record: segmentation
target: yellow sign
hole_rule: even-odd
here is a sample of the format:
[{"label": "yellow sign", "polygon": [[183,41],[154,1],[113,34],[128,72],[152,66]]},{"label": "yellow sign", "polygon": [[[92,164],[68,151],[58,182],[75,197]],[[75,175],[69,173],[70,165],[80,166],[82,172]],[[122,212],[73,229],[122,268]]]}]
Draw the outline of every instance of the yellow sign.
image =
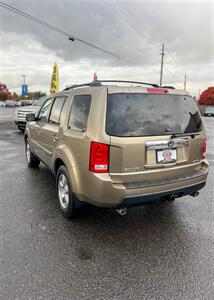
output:
[{"label": "yellow sign", "polygon": [[53,69],[53,71],[51,81],[50,94],[53,94],[58,92],[59,90],[59,80],[58,67],[56,63],[55,62]]}]

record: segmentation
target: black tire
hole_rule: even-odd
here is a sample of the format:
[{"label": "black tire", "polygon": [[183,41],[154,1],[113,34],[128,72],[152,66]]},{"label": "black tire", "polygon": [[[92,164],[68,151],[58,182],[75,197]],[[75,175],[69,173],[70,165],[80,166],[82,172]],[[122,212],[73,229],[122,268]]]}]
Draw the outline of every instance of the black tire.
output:
[{"label": "black tire", "polygon": [[25,144],[25,149],[27,164],[29,168],[38,168],[39,164],[40,164],[40,160],[31,152],[30,147],[28,140],[27,138]]},{"label": "black tire", "polygon": [[18,126],[18,128],[23,134],[25,132],[25,128]]},{"label": "black tire", "polygon": [[[73,193],[71,181],[69,174],[65,166],[63,165],[61,166],[60,166],[57,172],[56,181],[56,186],[58,202],[61,211],[64,217],[67,218],[73,219],[77,217],[78,215],[79,210],[76,206],[75,201],[75,197]],[[62,186],[63,182],[63,178],[65,181],[64,187]],[[61,195],[64,193],[64,197]],[[61,190],[65,189],[64,190],[64,192]]]}]

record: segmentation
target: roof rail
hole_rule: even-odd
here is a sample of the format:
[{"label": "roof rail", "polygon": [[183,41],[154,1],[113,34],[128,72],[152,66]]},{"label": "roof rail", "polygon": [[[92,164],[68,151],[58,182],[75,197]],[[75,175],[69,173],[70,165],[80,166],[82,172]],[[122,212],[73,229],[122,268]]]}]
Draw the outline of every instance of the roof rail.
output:
[{"label": "roof rail", "polygon": [[136,81],[120,80],[98,80],[99,82],[104,83],[112,82],[115,83],[113,82],[124,83],[131,83],[143,85],[147,85],[155,87],[159,87],[159,86],[158,84],[150,83]]},{"label": "roof rail", "polygon": [[89,86],[87,87],[101,86],[102,84],[98,81],[93,81],[89,83],[77,84],[72,85],[65,88],[64,90],[68,90],[80,87],[82,87]]},{"label": "roof rail", "polygon": [[102,86],[102,83],[130,83],[143,85],[147,85],[152,86],[158,88],[159,86],[158,84],[148,83],[135,81],[121,80],[96,80],[89,83],[77,84],[75,84],[67,87],[63,90],[68,90],[80,87],[87,87],[85,86],[91,87]]}]

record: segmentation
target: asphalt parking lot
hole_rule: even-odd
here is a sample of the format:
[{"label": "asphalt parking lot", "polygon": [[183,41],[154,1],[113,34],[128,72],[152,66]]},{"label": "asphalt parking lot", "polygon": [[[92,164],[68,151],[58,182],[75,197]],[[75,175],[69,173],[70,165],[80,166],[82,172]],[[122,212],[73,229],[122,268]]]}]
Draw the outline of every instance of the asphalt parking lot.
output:
[{"label": "asphalt parking lot", "polygon": [[27,169],[25,161],[23,135],[12,125],[13,109],[0,108],[0,242],[0,299],[214,299],[214,270],[213,225],[214,211],[213,207],[214,161],[214,118],[205,118],[208,137],[208,145],[207,158],[210,163],[210,170],[207,184],[197,198],[187,197],[181,198],[172,203],[166,203],[130,209],[127,215],[122,217],[112,210],[104,211],[91,208],[83,213],[82,217],[74,221],[67,220],[62,217],[56,203],[55,179],[43,165],[37,170]]}]

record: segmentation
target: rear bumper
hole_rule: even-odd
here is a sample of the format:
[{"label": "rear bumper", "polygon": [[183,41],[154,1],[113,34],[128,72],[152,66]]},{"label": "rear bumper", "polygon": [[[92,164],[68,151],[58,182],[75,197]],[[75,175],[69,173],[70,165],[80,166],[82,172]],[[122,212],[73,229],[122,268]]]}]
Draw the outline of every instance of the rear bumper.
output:
[{"label": "rear bumper", "polygon": [[189,173],[182,176],[174,176],[172,180],[163,180],[147,182],[126,184],[124,183],[113,183],[109,174],[89,173],[85,174],[77,169],[74,171],[79,174],[78,179],[79,177],[78,186],[74,186],[74,192],[79,200],[83,202],[87,202],[96,206],[113,208],[134,206],[146,204],[158,201],[173,195],[175,196],[175,198],[187,195],[191,195],[205,186],[208,173],[208,164],[206,161],[202,161],[198,166],[197,170],[191,174]]},{"label": "rear bumper", "polygon": [[206,181],[200,183],[186,187],[178,189],[162,192],[150,194],[148,194],[132,197],[126,197],[118,207],[119,208],[125,208],[129,207],[138,206],[149,204],[156,202],[168,200],[171,197],[177,198],[193,194],[201,189],[206,185]]}]

